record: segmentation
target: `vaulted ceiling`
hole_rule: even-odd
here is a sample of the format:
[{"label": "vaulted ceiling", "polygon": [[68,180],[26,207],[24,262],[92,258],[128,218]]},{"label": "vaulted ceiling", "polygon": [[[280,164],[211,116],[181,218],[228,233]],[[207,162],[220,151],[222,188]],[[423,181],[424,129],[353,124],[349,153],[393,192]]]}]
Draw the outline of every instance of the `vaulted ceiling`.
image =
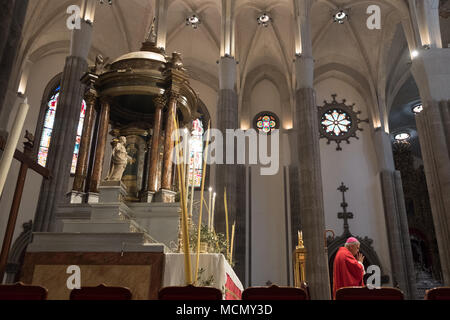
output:
[{"label": "vaulted ceiling", "polygon": [[[315,0],[311,14],[312,27],[313,53],[316,63],[316,82],[331,77],[338,77],[355,87],[367,101],[374,117],[377,112],[377,99],[384,96],[388,109],[393,104],[396,96],[410,76],[408,62],[409,58],[407,42],[400,21],[408,15],[407,0],[356,1],[352,0]],[[286,87],[291,95],[294,81],[293,62],[295,51],[295,35],[294,0],[236,0],[234,9],[236,28],[236,58],[239,62],[238,69],[238,91],[244,90],[248,75],[262,75],[284,82],[276,84]],[[217,61],[220,55],[222,0],[169,0],[167,52],[176,51],[181,52],[186,65],[193,78],[216,90],[218,89],[218,72]],[[92,60],[98,52],[112,59],[125,53],[139,49],[155,13],[155,0],[115,0],[113,5],[98,5],[95,19],[92,51],[90,56]],[[27,58],[34,61],[55,53],[68,53],[70,34],[66,26],[67,8],[74,0],[30,0],[21,52],[18,60],[19,64]],[[381,7],[382,30],[369,30],[366,25],[367,17],[367,7],[375,2]],[[332,16],[339,9],[349,10],[350,19],[342,25],[332,22]],[[268,28],[257,25],[255,20],[263,12],[268,12],[274,20]],[[195,12],[203,22],[196,30],[185,24],[186,17]],[[450,1],[442,0],[443,15]],[[450,27],[448,19],[443,18],[443,27]]]}]

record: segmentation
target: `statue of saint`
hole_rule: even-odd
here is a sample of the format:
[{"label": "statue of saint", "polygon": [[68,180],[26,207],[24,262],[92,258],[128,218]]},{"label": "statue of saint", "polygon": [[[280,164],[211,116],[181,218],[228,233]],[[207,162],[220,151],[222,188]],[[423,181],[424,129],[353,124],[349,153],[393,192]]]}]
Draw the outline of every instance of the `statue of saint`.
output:
[{"label": "statue of saint", "polygon": [[122,135],[118,140],[116,139],[112,142],[113,149],[110,168],[108,175],[105,179],[105,181],[121,181],[122,177],[127,165],[131,158],[127,153],[126,146],[126,138]]}]

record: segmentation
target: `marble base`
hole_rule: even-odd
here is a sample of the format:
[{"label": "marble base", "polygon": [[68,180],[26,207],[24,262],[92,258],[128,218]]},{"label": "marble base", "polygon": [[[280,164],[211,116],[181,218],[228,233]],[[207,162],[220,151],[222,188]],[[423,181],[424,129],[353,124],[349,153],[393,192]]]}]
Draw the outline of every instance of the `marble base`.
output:
[{"label": "marble base", "polygon": [[99,194],[97,193],[88,193],[87,198],[89,204],[95,203],[99,203]]},{"label": "marble base", "polygon": [[123,233],[118,233],[34,233],[32,242],[27,248],[27,252],[123,252],[168,252],[167,248],[164,244],[156,243],[151,243],[144,233]]},{"label": "marble base", "polygon": [[154,198],[154,202],[170,203],[174,203],[175,202],[176,194],[178,193],[171,190],[161,189],[159,192],[155,193]]},{"label": "marble base", "polygon": [[100,185],[99,190],[100,194],[99,199],[99,203],[113,203],[120,202],[124,201],[127,194],[127,189],[125,185],[120,181],[103,181]]},{"label": "marble base", "polygon": [[85,194],[85,193],[73,190],[69,195],[70,195],[70,203],[73,204],[81,204],[84,202]]},{"label": "marble base", "polygon": [[141,202],[146,203],[152,203],[154,198],[155,192],[150,191],[146,191],[148,192],[143,193],[141,197]]}]

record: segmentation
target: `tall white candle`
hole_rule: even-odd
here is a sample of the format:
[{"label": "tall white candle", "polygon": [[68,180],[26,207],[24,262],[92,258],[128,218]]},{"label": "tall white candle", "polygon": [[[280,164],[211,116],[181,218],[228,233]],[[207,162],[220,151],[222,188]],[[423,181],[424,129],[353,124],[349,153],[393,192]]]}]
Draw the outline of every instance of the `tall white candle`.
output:
[{"label": "tall white candle", "polygon": [[191,191],[190,208],[190,215],[192,218],[193,214],[193,205],[194,201],[195,187],[195,170],[194,170],[192,175],[191,186]]},{"label": "tall white candle", "polygon": [[211,213],[211,231],[214,231],[214,219],[215,207],[216,195],[218,194],[214,193],[213,196],[213,201]]},{"label": "tall white candle", "polygon": [[[185,172],[186,192],[186,197],[188,196],[189,190],[189,185],[190,181],[189,177],[190,171],[190,161],[189,142],[189,131],[185,127],[184,132],[184,138],[183,136],[184,142],[183,154],[184,156]],[[186,203],[188,203],[188,199],[186,199]]]},{"label": "tall white candle", "polygon": [[24,102],[19,105],[18,111],[7,142],[2,158],[0,162],[0,196],[2,195],[3,191],[6,181],[19,140],[21,136],[24,124],[29,108],[29,106],[27,102],[27,98],[25,98]]},{"label": "tall white candle", "polygon": [[209,191],[209,199],[208,206],[209,210],[208,221],[208,230],[211,231],[211,225],[212,227],[211,220],[211,210],[212,206],[211,208],[212,200],[212,189],[210,186]]}]

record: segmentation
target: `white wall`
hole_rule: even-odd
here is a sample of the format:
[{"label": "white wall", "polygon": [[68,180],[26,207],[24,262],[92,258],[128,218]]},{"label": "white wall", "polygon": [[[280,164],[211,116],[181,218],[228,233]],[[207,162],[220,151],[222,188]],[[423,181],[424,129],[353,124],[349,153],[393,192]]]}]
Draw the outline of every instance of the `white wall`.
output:
[{"label": "white wall", "polygon": [[[251,222],[251,277],[253,286],[266,285],[267,280],[279,285],[287,285],[287,255],[285,205],[284,192],[284,182],[283,165],[285,154],[282,142],[280,145],[280,167],[278,173],[272,176],[261,176],[259,165],[251,167]],[[267,80],[263,80],[254,87],[251,96],[251,102],[250,115],[251,121],[259,113],[263,111],[269,111],[275,113],[281,118],[281,97],[275,85],[271,82]]]},{"label": "white wall", "polygon": [[[36,62],[31,68],[28,82],[28,86],[25,94],[28,98],[30,109],[25,122],[22,137],[24,137],[26,129],[34,135],[37,123],[44,91],[51,79],[63,70],[65,61],[65,55],[60,54],[58,55],[50,55]],[[42,181],[42,177],[33,171],[29,169],[26,181],[15,230],[13,242],[19,236],[22,231],[22,224],[34,219],[34,217],[38,201],[40,188]],[[17,180],[20,164],[17,160],[14,159],[0,203],[0,241],[3,241],[4,236]],[[11,129],[17,111],[13,109],[8,126],[8,130]],[[23,150],[23,143],[24,139],[21,139],[17,149]],[[35,143],[39,143],[40,137],[35,137]],[[16,110],[18,104],[18,100],[14,106]]]},{"label": "white wall", "polygon": [[[337,237],[343,233],[343,220],[337,218],[337,213],[342,211],[340,204],[342,200],[342,195],[337,189],[342,181],[350,189],[346,194],[346,200],[349,205],[348,211],[354,213],[354,219],[349,220],[350,233],[363,237],[367,236],[374,240],[373,246],[381,261],[384,273],[390,273],[390,262],[380,180],[377,170],[376,154],[370,132],[369,124],[363,123],[359,125],[365,130],[357,133],[359,140],[350,139],[350,144],[345,143],[341,144],[343,151],[336,151],[336,145],[333,141],[329,146],[326,139],[321,139],[320,144],[325,216],[326,228],[334,230]],[[355,109],[362,111],[360,118],[364,119],[368,118],[368,111],[364,100],[355,89],[341,80],[331,78],[316,84],[317,100],[318,105],[322,105],[324,100],[331,101],[331,94],[338,94],[337,100],[347,99],[347,106],[356,103]]]}]

